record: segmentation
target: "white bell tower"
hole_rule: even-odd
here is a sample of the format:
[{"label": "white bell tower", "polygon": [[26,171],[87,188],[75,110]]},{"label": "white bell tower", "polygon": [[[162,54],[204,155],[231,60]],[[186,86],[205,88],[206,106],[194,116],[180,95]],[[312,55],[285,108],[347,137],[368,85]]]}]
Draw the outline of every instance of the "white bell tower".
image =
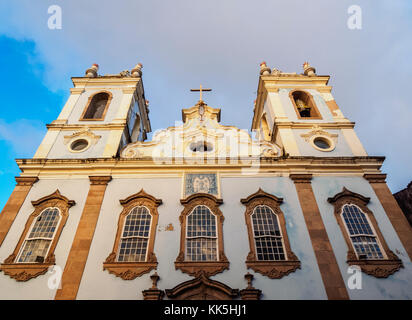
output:
[{"label": "white bell tower", "polygon": [[138,64],[130,71],[123,71],[117,74],[98,75],[99,66],[95,63],[91,68],[87,69],[84,77],[72,77],[73,87],[69,97],[58,118],[51,123],[47,125],[48,131],[33,158],[63,159],[68,158],[110,158],[116,156],[121,148],[128,143],[138,141],[145,141],[147,133],[151,131],[148,106],[148,102],[145,98],[144,89],[142,81],[142,65]]},{"label": "white bell tower", "polygon": [[303,63],[303,74],[291,73],[286,73],[276,69],[271,70],[264,61],[260,66],[260,74],[252,124],[252,130],[257,132],[259,139],[272,141],[284,148],[286,154],[293,156],[314,156],[318,157],[351,156],[368,156],[354,130],[355,123],[345,118],[335,101],[331,93],[332,86],[328,86],[329,75],[317,75],[314,67],[310,66],[308,62]]}]

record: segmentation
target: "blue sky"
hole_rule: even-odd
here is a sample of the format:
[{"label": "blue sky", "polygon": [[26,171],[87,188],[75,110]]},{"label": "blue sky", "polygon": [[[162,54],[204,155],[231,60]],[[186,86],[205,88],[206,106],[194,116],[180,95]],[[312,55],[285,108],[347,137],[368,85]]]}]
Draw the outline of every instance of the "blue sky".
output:
[{"label": "blue sky", "polygon": [[[103,1],[20,0],[0,2],[0,63],[1,67],[0,90],[0,145],[3,155],[0,159],[0,208],[3,207],[14,187],[14,177],[20,173],[13,159],[33,156],[46,131],[45,125],[56,118],[68,97],[72,76],[81,76],[92,63],[100,63],[99,74],[116,73],[131,68],[139,62],[143,62],[143,77],[146,96],[150,103],[150,114],[153,131],[173,125],[175,120],[180,120],[180,108],[192,106],[199,97],[188,90],[201,84],[214,90],[204,96],[209,105],[222,108],[222,123],[234,125],[244,129],[250,128],[260,62],[265,60],[270,68],[276,67],[285,72],[302,72],[303,61],[309,61],[317,70],[317,74],[331,74],[332,93],[345,116],[356,123],[355,130],[370,155],[383,155],[387,157],[382,170],[388,174],[388,184],[393,193],[405,187],[412,178],[412,149],[410,144],[411,118],[410,78],[412,73],[410,54],[412,50],[412,2],[396,0],[368,1],[363,0],[263,1],[217,0],[203,1],[185,0],[163,1]],[[62,9],[63,26],[61,30],[47,29],[48,7],[57,3]],[[348,7],[357,3],[362,9],[362,30],[347,29]]]}]

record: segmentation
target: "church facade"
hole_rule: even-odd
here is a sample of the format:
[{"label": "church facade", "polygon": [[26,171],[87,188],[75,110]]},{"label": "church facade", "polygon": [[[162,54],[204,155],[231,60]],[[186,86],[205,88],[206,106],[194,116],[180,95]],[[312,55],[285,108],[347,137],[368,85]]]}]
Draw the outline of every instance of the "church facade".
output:
[{"label": "church facade", "polygon": [[70,95],[58,118],[46,126],[48,131],[33,158],[16,160],[21,171],[14,190],[0,215],[0,299],[377,299],[412,299],[412,229],[386,184],[381,168],[385,157],[368,155],[354,130],[355,124],[346,118],[332,96],[328,76],[317,75],[313,67],[305,62],[302,74],[283,72],[261,63],[251,128],[256,137],[233,126],[221,124],[220,110],[207,105],[202,98],[193,106],[182,110],[182,121],[166,129],[156,131],[151,141],[147,141],[147,133],[152,132],[142,79],[142,65],[114,75],[98,75],[98,64],[88,69],[84,77],[74,77]]}]

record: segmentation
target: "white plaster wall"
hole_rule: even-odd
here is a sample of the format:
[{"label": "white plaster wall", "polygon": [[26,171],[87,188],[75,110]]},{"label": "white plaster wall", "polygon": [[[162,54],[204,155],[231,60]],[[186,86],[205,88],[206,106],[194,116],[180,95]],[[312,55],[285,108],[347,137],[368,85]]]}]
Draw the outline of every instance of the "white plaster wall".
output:
[{"label": "white plaster wall", "polygon": [[[154,246],[154,250],[159,264],[157,271],[161,278],[157,285],[162,289],[171,288],[181,282],[191,279],[192,277],[175,270],[174,263],[180,248],[180,224],[178,218],[183,207],[180,203],[181,189],[181,178],[159,178],[113,179],[108,185],[93,239],[77,298],[82,299],[143,299],[142,291],[151,287],[150,274],[146,274],[133,280],[124,280],[103,270],[103,263],[112,251],[117,229],[119,215],[122,210],[119,200],[138,192],[143,188],[147,193],[162,200],[163,204],[158,207],[159,219]],[[173,223],[174,231],[164,231],[164,227],[170,223]]]},{"label": "white plaster wall", "polygon": [[[56,264],[61,267],[63,271],[69,253],[88,192],[90,183],[88,179],[78,180],[45,180],[39,181],[33,185],[23,204],[0,249],[0,261],[4,261],[14,250],[24,229],[27,220],[34,209],[30,201],[37,200],[53,193],[58,189],[62,195],[77,203],[69,210],[69,216],[63,229],[55,250]],[[0,272],[0,300],[11,299],[54,299],[56,291],[48,288],[48,280],[52,273],[39,276],[26,282],[19,282]]]},{"label": "white plaster wall", "polygon": [[387,243],[389,248],[403,261],[404,268],[397,272],[387,278],[378,278],[362,273],[362,290],[347,290],[351,299],[412,299],[412,264],[393,227],[385,212],[368,181],[360,177],[314,177],[312,181],[312,185],[322,218],[341,271],[345,284],[350,274],[347,273],[348,267],[346,261],[348,249],[340,228],[334,215],[334,207],[327,202],[327,198],[341,192],[344,186],[351,191],[371,198],[368,207],[374,214],[381,232]]},{"label": "white plaster wall", "polygon": [[69,136],[79,131],[60,131],[57,137],[55,142],[52,147],[47,156],[48,159],[61,159],[68,158],[72,159],[97,158],[102,157],[105,148],[111,131],[103,130],[101,131],[92,131],[95,135],[102,136],[95,144],[91,146],[86,150],[82,152],[73,152],[69,151],[69,146],[71,142],[68,142],[68,144],[64,144],[64,136]]},{"label": "white plaster wall", "polygon": [[[99,88],[98,89],[92,88],[86,88],[86,91],[81,94],[74,107],[68,119],[68,124],[80,124],[84,125],[97,124],[101,124],[110,123],[114,119],[122,99],[123,93],[121,88]],[[86,105],[87,105],[89,97],[101,91],[110,91],[113,96],[103,121],[79,121]]]},{"label": "white plaster wall", "polygon": [[297,145],[298,145],[299,151],[302,156],[332,157],[333,156],[353,156],[353,153],[341,131],[342,130],[337,130],[323,129],[332,134],[336,134],[338,135],[335,141],[335,146],[334,150],[326,152],[321,151],[314,148],[310,142],[305,140],[300,134],[305,134],[311,131],[311,129],[294,129],[293,131]]},{"label": "white plaster wall", "polygon": [[[225,217],[224,226],[224,238],[225,252],[230,264],[230,270],[212,277],[234,288],[242,289],[246,287],[244,276],[248,271],[254,275],[254,286],[262,290],[262,299],[323,299],[327,298],[309,236],[293,182],[287,177],[221,177],[222,198],[224,202],[220,207]],[[291,248],[301,262],[301,268],[281,279],[271,279],[255,272],[251,269],[247,270],[245,262],[249,249],[249,244],[244,214],[245,206],[241,204],[240,200],[256,192],[260,187],[266,192],[276,195],[284,200],[280,207],[285,216],[287,232],[289,237]]]},{"label": "white plaster wall", "polygon": [[[146,274],[133,280],[125,281],[103,270],[103,262],[112,251],[118,223],[118,218],[122,208],[119,201],[143,189],[148,193],[163,200],[163,204],[159,207],[159,223],[156,235],[154,250],[159,263],[157,271],[160,277],[158,287],[162,289],[170,289],[182,282],[193,278],[179,270],[175,270],[174,263],[180,249],[180,224],[178,218],[184,207],[180,204],[181,178],[156,178],[114,179],[109,183],[104,200],[77,299],[143,299],[141,291],[151,287],[150,274]],[[220,207],[225,217],[223,228],[225,253],[230,262],[230,269],[211,278],[241,290],[247,286],[243,276],[248,272],[255,273],[251,270],[246,270],[245,260],[249,250],[248,238],[244,215],[245,208],[239,200],[257,191],[259,187],[284,199],[285,203],[281,205],[287,221],[287,227],[292,249],[302,262],[302,268],[280,280],[271,280],[256,273],[254,285],[263,291],[263,299],[325,299],[326,297],[319,271],[297,197],[294,185],[289,178],[275,177],[225,177],[221,178],[221,190],[224,204]],[[164,227],[170,223],[174,224],[174,231],[164,231]]]}]

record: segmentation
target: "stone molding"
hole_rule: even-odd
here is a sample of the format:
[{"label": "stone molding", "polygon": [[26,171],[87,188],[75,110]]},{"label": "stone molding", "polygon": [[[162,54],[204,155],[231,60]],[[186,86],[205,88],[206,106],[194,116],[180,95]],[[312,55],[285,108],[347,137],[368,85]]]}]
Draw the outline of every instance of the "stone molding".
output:
[{"label": "stone molding", "polygon": [[[198,194],[193,194],[186,198],[181,200],[181,204],[184,205],[184,209],[179,217],[179,220],[181,225],[180,250],[175,262],[175,268],[179,269],[183,272],[196,277],[203,275],[207,277],[218,274],[229,268],[229,262],[224,252],[223,235],[223,224],[224,218],[223,213],[219,210],[218,206],[223,203],[222,199],[219,199],[210,194],[202,193],[196,193]],[[212,214],[216,216],[217,226],[218,256],[218,261],[185,261],[186,241],[186,217],[199,205],[204,205],[209,208]]]},{"label": "stone molding", "polygon": [[[55,264],[55,258],[54,251],[60,237],[62,230],[66,223],[69,213],[69,208],[75,205],[75,201],[68,199],[60,194],[59,190],[54,191],[56,192],[31,202],[35,209],[29,217],[19,240],[13,252],[0,266],[1,271],[18,281],[27,281],[40,275],[45,274],[50,266]],[[50,207],[58,207],[60,214],[60,220],[52,240],[46,257],[44,257],[44,262],[26,263],[20,263],[16,261],[21,248],[24,243],[27,236],[32,227],[34,221],[43,211]]]},{"label": "stone molding", "polygon": [[[380,230],[377,222],[372,211],[368,209],[367,205],[370,199],[359,194],[352,192],[344,187],[342,191],[333,197],[328,198],[328,202],[334,206],[334,213],[339,226],[345,239],[348,248],[347,257],[347,261],[348,265],[358,265],[363,272],[378,278],[385,278],[394,273],[403,267],[403,263],[389,248]],[[354,204],[366,215],[373,228],[376,237],[385,256],[385,259],[360,259],[355,251],[351,240],[341,216],[343,206],[347,204]]]},{"label": "stone molding", "polygon": [[[157,207],[162,204],[162,200],[154,197],[148,194],[142,189],[137,193],[132,195],[123,200],[120,200],[120,204],[124,207],[119,216],[117,231],[112,251],[103,264],[103,270],[106,270],[110,273],[125,280],[132,280],[157,268],[158,263],[155,253],[153,252],[157,226],[158,222],[158,214]],[[146,261],[136,262],[121,262],[117,261],[118,250],[121,239],[124,223],[131,210],[138,206],[143,206],[147,208],[152,218],[150,229],[150,236],[147,247],[147,256]]]},{"label": "stone molding", "polygon": [[[280,208],[283,199],[267,193],[259,188],[259,190],[245,199],[241,199],[241,203],[246,206],[245,217],[248,233],[250,251],[246,259],[246,264],[248,269],[250,268],[256,272],[257,272],[272,279],[279,279],[295,271],[301,267],[301,263],[291,249],[286,228],[286,223],[284,215]],[[251,218],[255,208],[260,205],[265,205],[272,209],[277,218],[281,230],[282,240],[284,245],[286,260],[269,261],[257,259],[255,244],[255,239],[253,235],[253,228]]]}]

